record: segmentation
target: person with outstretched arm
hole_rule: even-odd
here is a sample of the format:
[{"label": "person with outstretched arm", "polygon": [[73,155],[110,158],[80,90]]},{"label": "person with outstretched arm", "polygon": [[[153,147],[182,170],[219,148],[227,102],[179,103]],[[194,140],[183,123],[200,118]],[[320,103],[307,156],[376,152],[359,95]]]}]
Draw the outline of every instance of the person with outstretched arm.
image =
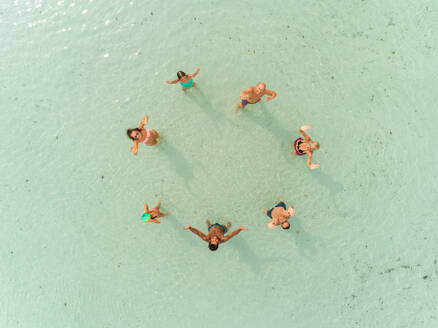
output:
[{"label": "person with outstretched arm", "polygon": [[232,224],[229,222],[225,225],[217,223],[211,224],[210,220],[205,220],[208,228],[208,234],[206,235],[200,231],[195,228],[191,227],[191,225],[187,225],[183,230],[189,230],[193,233],[198,236],[205,241],[209,243],[208,247],[212,251],[218,250],[219,244],[223,243],[227,241],[244,230],[248,230],[248,228],[242,226],[225,236]]}]

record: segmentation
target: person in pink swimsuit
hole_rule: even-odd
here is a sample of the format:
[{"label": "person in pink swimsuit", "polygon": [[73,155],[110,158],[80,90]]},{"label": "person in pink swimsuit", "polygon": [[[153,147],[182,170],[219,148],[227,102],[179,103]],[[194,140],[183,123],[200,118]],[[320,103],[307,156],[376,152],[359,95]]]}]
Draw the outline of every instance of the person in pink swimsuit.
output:
[{"label": "person in pink swimsuit", "polygon": [[131,129],[127,129],[127,133],[128,137],[134,141],[134,145],[131,148],[131,152],[135,155],[137,155],[138,149],[138,143],[143,143],[148,146],[154,146],[159,144],[160,142],[159,138],[163,138],[156,130],[150,129],[150,130],[143,128],[148,122],[148,116],[145,116],[143,120],[139,124],[138,128]]}]

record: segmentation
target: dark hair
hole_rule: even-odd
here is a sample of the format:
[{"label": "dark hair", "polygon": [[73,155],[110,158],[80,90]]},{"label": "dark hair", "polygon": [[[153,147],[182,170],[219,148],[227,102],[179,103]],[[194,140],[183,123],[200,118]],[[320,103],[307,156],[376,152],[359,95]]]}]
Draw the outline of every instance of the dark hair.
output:
[{"label": "dark hair", "polygon": [[288,225],[287,227],[283,227],[283,226],[282,224],[282,228],[286,230],[289,229],[290,229],[290,223],[288,222],[287,221]]},{"label": "dark hair", "polygon": [[216,251],[218,248],[218,244],[213,244],[209,243],[209,249],[212,251]]},{"label": "dark hair", "polygon": [[139,128],[136,128],[132,129],[127,129],[127,131],[126,131],[129,138],[133,140],[135,140],[131,135],[132,132],[136,131],[140,133],[141,133],[141,130]]},{"label": "dark hair", "polygon": [[184,76],[186,76],[186,73],[182,71],[178,71],[177,74],[178,79],[180,79]]}]

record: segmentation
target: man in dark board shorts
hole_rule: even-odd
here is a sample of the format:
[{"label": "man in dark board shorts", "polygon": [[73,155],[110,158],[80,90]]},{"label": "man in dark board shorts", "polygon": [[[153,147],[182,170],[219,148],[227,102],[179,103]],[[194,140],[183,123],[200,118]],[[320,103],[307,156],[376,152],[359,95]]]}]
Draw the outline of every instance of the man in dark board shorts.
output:
[{"label": "man in dark board shorts", "polygon": [[191,225],[187,225],[184,229],[185,230],[189,229],[192,232],[200,237],[200,238],[209,243],[209,248],[213,251],[217,250],[219,244],[227,241],[239,233],[244,230],[249,230],[244,227],[240,227],[231,233],[226,236],[225,235],[231,225],[229,221],[226,226],[222,225],[218,223],[211,224],[209,220],[207,220],[208,234],[206,235],[201,232],[195,228],[191,227]]}]

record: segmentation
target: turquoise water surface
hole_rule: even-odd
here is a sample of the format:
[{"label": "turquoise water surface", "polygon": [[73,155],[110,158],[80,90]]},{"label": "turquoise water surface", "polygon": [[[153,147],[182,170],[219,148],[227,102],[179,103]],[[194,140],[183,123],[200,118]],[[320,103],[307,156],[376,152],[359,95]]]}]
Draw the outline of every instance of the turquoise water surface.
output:
[{"label": "turquoise water surface", "polygon": [[[260,1],[201,1],[3,0],[0,6],[1,153],[0,158],[1,268],[0,327],[304,327],[438,327],[437,127],[438,9],[437,1]],[[206,232],[205,219],[225,221],[249,228],[212,253],[200,238],[182,228],[188,224]],[[125,130],[136,126],[144,115],[149,115],[148,127],[163,133],[165,141],[157,147],[139,147],[138,155],[133,157]],[[312,159],[322,167],[311,172],[303,159],[290,155],[290,142],[299,136],[298,129],[303,124],[311,125],[310,136],[322,144]],[[267,229],[261,208],[269,208],[280,198],[295,206],[296,214],[288,231]],[[271,102],[248,106],[244,112],[232,113],[241,91],[261,80],[279,95]],[[145,201],[152,207],[161,198],[163,211],[172,212],[160,225],[143,223],[140,218]],[[176,77],[178,69],[190,73],[200,66],[196,88],[183,93],[180,87],[163,83]]]}]

